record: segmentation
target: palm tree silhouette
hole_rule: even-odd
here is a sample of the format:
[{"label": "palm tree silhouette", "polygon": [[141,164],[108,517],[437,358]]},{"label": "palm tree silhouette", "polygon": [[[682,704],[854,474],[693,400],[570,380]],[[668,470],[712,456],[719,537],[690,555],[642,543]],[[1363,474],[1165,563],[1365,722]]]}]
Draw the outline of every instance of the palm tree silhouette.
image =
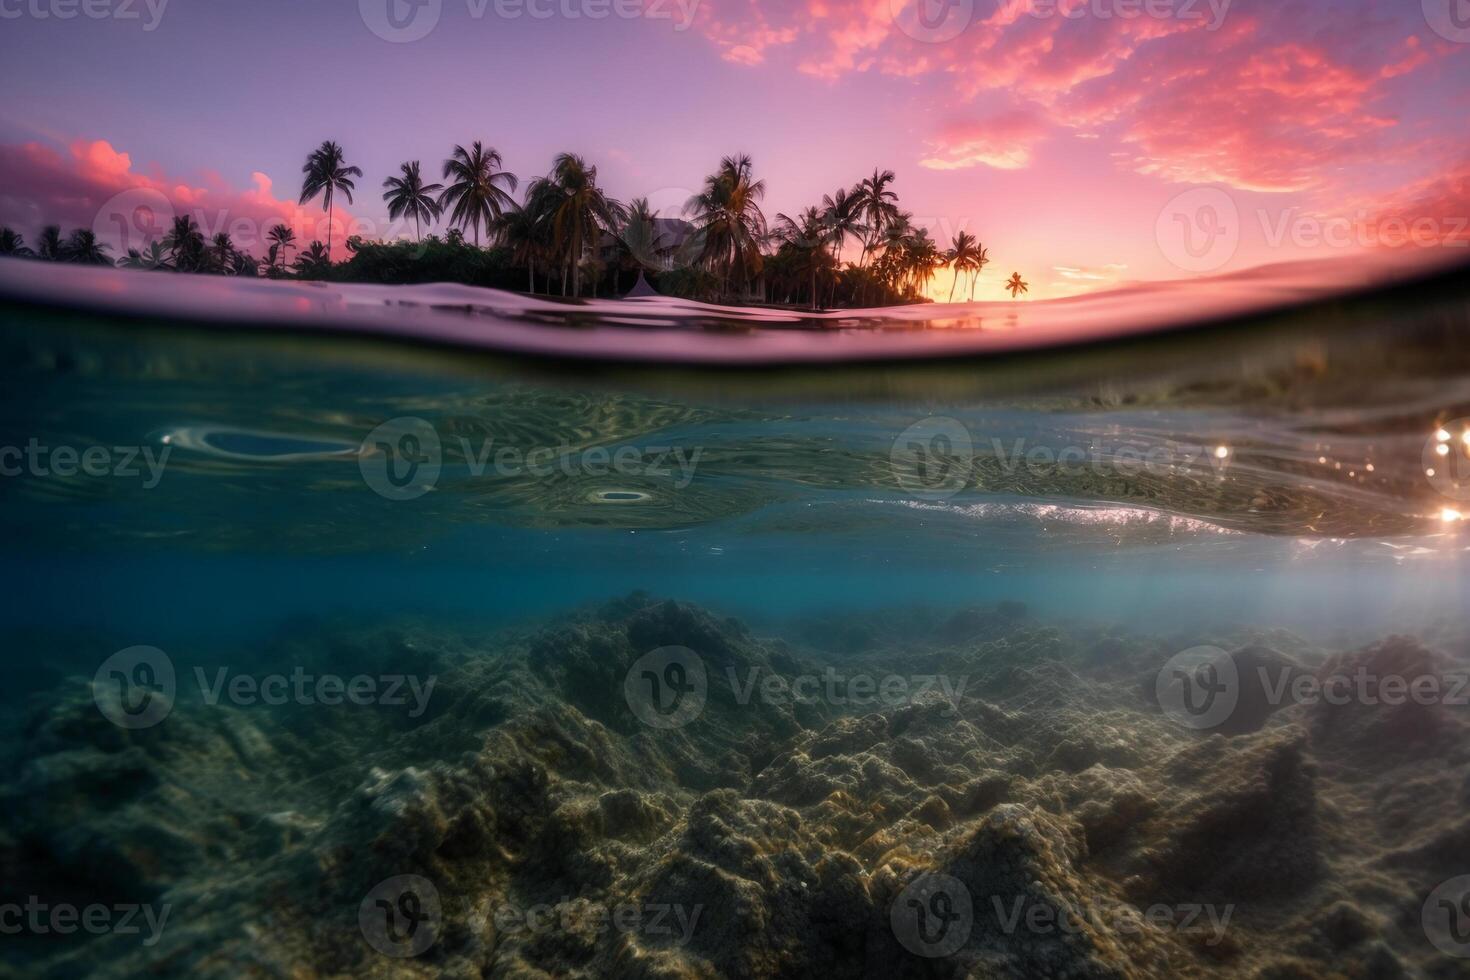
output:
[{"label": "palm tree silhouette", "polygon": [[685,214],[694,218],[702,245],[698,261],[720,277],[723,291],[728,294],[732,277],[739,274],[742,288],[761,271],[762,260],[761,245],[767,235],[766,219],[759,206],[766,192],[766,181],[754,179],[752,160],[747,154],[724,157],[718,169],[706,178],[703,189],[685,204]]},{"label": "palm tree silhouette", "polygon": [[113,261],[105,254],[111,247],[99,242],[91,229],[75,229],[64,243],[60,254],[65,261],[80,264],[113,266]]},{"label": "palm tree silhouette", "polygon": [[1029,292],[1028,284],[1022,280],[1020,273],[1016,272],[1010,279],[1005,287],[1011,292],[1013,299],[1020,293],[1025,293]]},{"label": "palm tree silhouette", "polygon": [[937,244],[930,236],[929,232],[927,228],[920,230],[913,238],[908,248],[916,292],[926,293],[929,286],[944,263],[944,257]]},{"label": "palm tree silhouette", "polygon": [[0,255],[6,255],[14,257],[31,257],[35,254],[24,243],[23,236],[8,226],[0,229]]},{"label": "palm tree silhouette", "polygon": [[489,232],[505,210],[514,207],[514,201],[509,192],[517,189],[518,179],[515,174],[500,169],[503,163],[500,153],[493,148],[487,148],[478,140],[469,149],[456,145],[450,158],[444,161],[442,174],[444,179],[455,181],[442,191],[437,203],[441,211],[449,211],[451,224],[473,228],[476,248],[480,246],[480,231],[482,224]]},{"label": "palm tree silhouette", "polygon": [[[840,188],[832,195],[824,195],[822,203],[823,218],[828,230],[828,238],[831,245],[834,270],[841,269],[841,252],[847,238],[851,236],[863,242],[868,228],[862,223],[863,205],[861,197],[855,189]],[[836,305],[837,278],[834,274],[832,286],[832,305]]]},{"label": "palm tree silhouette", "polygon": [[535,274],[537,258],[545,252],[545,225],[529,199],[526,204],[503,213],[497,223],[495,231],[498,238],[512,249],[512,262],[518,265],[525,265],[528,271],[528,292],[535,293]]},{"label": "palm tree silhouette", "polygon": [[229,275],[238,277],[257,278],[260,273],[259,264],[256,259],[242,251],[236,250],[231,257],[229,265],[225,272]]},{"label": "palm tree silhouette", "polygon": [[865,266],[871,254],[889,226],[898,217],[897,194],[887,188],[897,178],[892,170],[879,171],[875,168],[872,176],[861,181],[855,190],[860,212],[868,227],[870,237],[865,241],[860,264]]},{"label": "palm tree silhouette", "polygon": [[968,272],[974,266],[977,259],[976,249],[978,244],[974,237],[965,232],[961,231],[954,237],[952,246],[945,257],[954,270],[954,279],[948,301],[952,304],[955,287],[961,275]]},{"label": "palm tree silhouette", "polygon": [[637,267],[651,270],[660,268],[662,259],[668,250],[666,237],[658,228],[657,215],[652,209],[646,197],[632,199],[627,208],[627,213],[619,237],[621,247]]},{"label": "palm tree silhouette", "polygon": [[270,227],[267,238],[272,244],[271,266],[275,267],[275,258],[278,253],[281,260],[281,266],[283,270],[287,262],[287,252],[295,246],[296,238],[295,231],[283,222]]},{"label": "palm tree silhouette", "polygon": [[42,259],[52,261],[62,261],[64,257],[64,244],[59,226],[53,225],[47,225],[42,231],[38,239],[36,253]]},{"label": "palm tree silhouette", "polygon": [[385,178],[383,199],[388,205],[388,216],[393,221],[405,215],[411,216],[415,223],[417,240],[422,242],[421,221],[436,221],[442,212],[434,195],[443,190],[443,185],[438,183],[425,185],[421,177],[419,160],[401,164],[402,177]]},{"label": "palm tree silhouette", "polygon": [[545,215],[554,253],[564,264],[564,279],[568,270],[572,276],[572,295],[580,297],[582,265],[585,253],[589,247],[595,248],[602,234],[622,227],[627,209],[619,202],[606,196],[597,185],[597,169],[575,154],[563,153],[557,156],[550,174],[534,181],[528,189],[528,199]]},{"label": "palm tree silhouette", "polygon": [[783,250],[788,250],[796,258],[798,271],[804,271],[810,281],[810,303],[813,309],[821,309],[818,291],[818,278],[820,273],[831,270],[832,260],[827,250],[828,228],[822,212],[815,207],[807,207],[794,218],[783,213],[777,215],[777,225],[776,234]]},{"label": "palm tree silhouette", "polygon": [[298,204],[304,205],[319,194],[323,196],[323,206],[328,215],[328,231],[327,254],[330,262],[332,244],[335,194],[340,191],[346,198],[349,204],[353,203],[352,192],[356,187],[351,177],[362,177],[361,168],[346,165],[342,148],[334,141],[325,141],[309,155],[303,167],[304,180]]},{"label": "palm tree silhouette", "polygon": [[232,269],[237,252],[228,233],[219,231],[214,237],[209,248],[208,259],[210,271],[222,274],[228,274]]},{"label": "palm tree silhouette", "polygon": [[330,262],[329,253],[326,248],[319,240],[312,241],[307,249],[299,254],[294,266],[298,274],[307,276],[322,275],[330,268]]},{"label": "palm tree silhouette", "polygon": [[148,247],[142,251],[132,248],[128,249],[127,255],[118,261],[119,266],[125,268],[152,270],[168,270],[172,268],[167,250],[161,242],[155,240],[149,243]]},{"label": "palm tree silhouette", "polygon": [[972,258],[972,268],[970,292],[970,302],[974,301],[974,292],[978,277],[989,262],[988,250],[977,241]]},{"label": "palm tree silhouette", "polygon": [[203,272],[206,264],[206,245],[204,237],[192,217],[188,215],[179,215],[174,218],[169,232],[163,240],[163,246],[169,250],[174,268],[181,272]]}]

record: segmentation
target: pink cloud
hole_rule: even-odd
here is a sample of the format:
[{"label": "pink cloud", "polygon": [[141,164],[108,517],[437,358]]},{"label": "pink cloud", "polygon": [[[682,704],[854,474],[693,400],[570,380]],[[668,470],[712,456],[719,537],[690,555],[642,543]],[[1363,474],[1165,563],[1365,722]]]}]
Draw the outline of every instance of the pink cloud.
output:
[{"label": "pink cloud", "polygon": [[1366,240],[1375,245],[1389,248],[1418,247],[1444,247],[1457,249],[1462,256],[1470,247],[1470,156],[1445,172],[1425,178],[1402,188],[1376,207],[1366,223]]},{"label": "pink cloud", "polygon": [[[1412,154],[1390,97],[1393,84],[1456,52],[1453,46],[1429,45],[1413,32],[1424,27],[1411,17],[1395,28],[1391,13],[1373,4],[1321,7],[1309,4],[1163,2],[1174,16],[1098,14],[1125,7],[1096,0],[976,0],[975,19],[955,35],[932,44],[894,13],[904,8],[894,0],[806,0],[771,9],[756,0],[721,0],[700,19],[699,28],[722,47],[726,59],[745,65],[763,65],[777,43],[789,49],[794,69],[831,81],[866,71],[930,81],[936,97],[955,109],[997,92],[1044,112],[1051,124],[1090,135],[1102,133],[1119,146],[1121,166],[1173,182],[1216,183],[1259,191],[1314,190],[1343,167]],[[979,165],[1027,166],[1034,138],[1006,138],[977,127],[967,133],[950,130],[936,134],[922,165],[940,169]]]},{"label": "pink cloud", "polygon": [[[174,215],[189,213],[207,236],[227,231],[240,249],[261,257],[269,249],[265,237],[269,227],[282,222],[294,230],[301,245],[327,237],[326,215],[316,203],[300,206],[293,197],[277,198],[270,176],[255,171],[250,188],[234,188],[218,173],[205,173],[194,183],[157,172],[148,175],[135,170],[130,156],[103,140],[73,142],[65,154],[36,142],[0,146],[0,172],[7,176],[0,194],[0,222],[34,233],[44,224],[92,228],[120,254],[128,247],[139,247],[164,234]],[[378,231],[355,220],[339,201],[334,214],[335,253],[341,257],[340,245],[350,233],[378,238]]]},{"label": "pink cloud", "polygon": [[962,169],[982,165],[1005,170],[1021,169],[1029,164],[1033,147],[1044,135],[1047,129],[1044,123],[1034,112],[1014,110],[976,122],[959,122],[945,127],[930,144],[932,155],[921,160],[920,165],[928,169],[941,170]]}]

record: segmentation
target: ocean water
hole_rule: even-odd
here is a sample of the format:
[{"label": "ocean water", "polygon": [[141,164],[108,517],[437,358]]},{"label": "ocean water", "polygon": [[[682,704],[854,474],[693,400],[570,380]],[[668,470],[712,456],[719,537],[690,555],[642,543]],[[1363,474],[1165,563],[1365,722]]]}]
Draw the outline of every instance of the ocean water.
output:
[{"label": "ocean water", "polygon": [[0,317],[0,572],[11,691],[0,711],[3,975],[72,976],[1470,976],[1470,690],[1470,526],[1470,292],[1454,273],[1336,300],[1289,281],[1250,279],[1194,297],[1184,287],[1024,311],[999,304],[806,317],[660,301],[569,306],[446,287],[405,291],[202,281],[5,263]]}]

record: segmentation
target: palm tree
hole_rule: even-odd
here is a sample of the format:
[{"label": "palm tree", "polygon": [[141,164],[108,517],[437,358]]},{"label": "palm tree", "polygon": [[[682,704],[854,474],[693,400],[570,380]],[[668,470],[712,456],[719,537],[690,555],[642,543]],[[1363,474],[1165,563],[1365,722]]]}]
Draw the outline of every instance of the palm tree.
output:
[{"label": "palm tree", "polygon": [[238,277],[256,278],[260,275],[259,263],[255,258],[241,251],[235,251],[231,258],[227,274]]},{"label": "palm tree", "polygon": [[977,255],[976,251],[977,243],[974,237],[965,232],[961,231],[953,239],[952,247],[945,256],[948,263],[954,268],[954,279],[948,301],[953,302],[954,289],[958,282],[961,274],[969,271],[975,263]]},{"label": "palm tree", "polygon": [[760,272],[762,262],[761,243],[767,236],[766,219],[759,206],[766,189],[765,180],[754,180],[752,158],[743,154],[724,158],[717,171],[706,178],[703,190],[686,202],[685,213],[695,218],[702,241],[700,260],[708,269],[720,275],[724,291],[728,293],[731,276],[738,273],[743,287]]},{"label": "palm tree", "polygon": [[872,177],[863,179],[855,189],[858,211],[866,221],[870,237],[865,241],[860,264],[864,265],[889,226],[898,217],[897,194],[887,188],[897,178],[892,170],[879,171],[875,168]]},{"label": "palm tree", "polygon": [[268,240],[272,243],[271,264],[274,268],[276,255],[279,254],[282,268],[286,266],[287,258],[286,253],[295,246],[296,236],[294,230],[284,223],[280,223],[270,227],[268,234]]},{"label": "palm tree", "polygon": [[938,269],[943,265],[945,260],[938,247],[931,237],[927,228],[921,228],[906,241],[905,248],[913,288],[916,293],[923,294],[934,278]]},{"label": "palm tree", "polygon": [[162,243],[155,240],[144,250],[129,248],[126,256],[118,261],[119,267],[148,270],[167,270],[172,268],[167,251]]},{"label": "palm tree", "polygon": [[105,254],[111,247],[98,241],[94,232],[89,229],[76,229],[70,235],[63,246],[61,254],[65,261],[80,264],[113,266],[113,260]]},{"label": "palm tree", "polygon": [[535,201],[538,210],[544,209],[554,253],[571,272],[573,296],[580,296],[583,255],[589,247],[595,248],[601,235],[621,226],[627,211],[621,203],[606,196],[597,185],[597,169],[577,155],[564,153],[557,156],[550,174],[533,182],[528,189],[528,199]]},{"label": "palm tree", "polygon": [[[842,250],[849,235],[863,242],[868,229],[861,221],[863,211],[861,199],[855,189],[840,188],[832,195],[824,195],[822,205],[824,221],[828,230],[828,237],[832,247],[833,265],[840,268]],[[837,279],[834,275],[832,291],[832,306],[836,304]]]},{"label": "palm tree", "polygon": [[304,180],[298,204],[304,205],[319,194],[323,196],[323,205],[328,214],[328,234],[327,253],[329,262],[332,249],[333,219],[335,194],[340,191],[346,198],[349,204],[353,203],[352,192],[356,186],[351,178],[363,176],[360,168],[346,165],[342,148],[334,141],[325,141],[309,155],[303,167]]},{"label": "palm tree", "polygon": [[208,264],[211,272],[229,274],[233,267],[234,258],[237,253],[229,234],[225,232],[219,232],[213,237],[208,254]]},{"label": "palm tree", "polygon": [[1017,271],[1006,284],[1006,287],[1011,293],[1014,300],[1019,293],[1025,293],[1029,292],[1028,284],[1021,279],[1021,275]]},{"label": "palm tree", "polygon": [[64,257],[64,242],[61,236],[60,226],[48,225],[42,231],[38,240],[36,252],[41,259],[52,261],[62,261]]},{"label": "palm tree", "polygon": [[478,140],[467,150],[458,144],[443,165],[443,178],[455,180],[442,193],[437,202],[441,211],[450,210],[450,223],[474,229],[475,247],[479,248],[481,224],[489,231],[505,209],[514,207],[514,201],[509,192],[517,189],[518,179],[515,174],[500,169],[503,163],[500,153],[493,148],[487,148]]},{"label": "palm tree", "polygon": [[443,190],[443,185],[438,183],[425,185],[421,177],[419,160],[401,164],[402,177],[388,177],[383,184],[385,191],[383,198],[388,205],[389,219],[395,220],[404,215],[411,216],[415,222],[417,240],[422,241],[421,221],[436,221],[443,212],[433,195]]},{"label": "palm tree", "polygon": [[529,197],[526,204],[504,212],[496,223],[495,232],[498,239],[510,247],[512,264],[523,265],[528,269],[528,292],[536,292],[535,274],[537,259],[545,254],[546,242],[546,224],[543,220],[544,215],[538,212]]},{"label": "palm tree", "polygon": [[828,228],[822,212],[814,207],[807,207],[795,219],[783,213],[777,215],[777,235],[781,243],[782,250],[794,256],[799,269],[805,271],[810,280],[810,301],[813,309],[821,309],[818,291],[818,274],[831,269],[832,261],[827,251]]},{"label": "palm tree", "polygon": [[24,243],[23,236],[7,226],[0,229],[0,254],[15,257],[32,257],[34,253]]},{"label": "palm tree", "polygon": [[971,275],[970,302],[974,301],[974,290],[979,276],[985,265],[989,264],[988,249],[980,245],[977,240],[972,258]]},{"label": "palm tree", "polygon": [[628,206],[626,219],[621,230],[619,238],[621,245],[636,266],[649,269],[659,268],[663,257],[668,251],[667,237],[659,230],[657,219],[658,215],[652,211],[646,196],[633,199]]},{"label": "palm tree", "polygon": [[330,267],[330,255],[326,248],[319,240],[314,240],[307,249],[299,254],[294,265],[298,274],[306,276],[321,275]]},{"label": "palm tree", "polygon": [[201,272],[206,263],[206,241],[191,215],[179,215],[174,218],[171,228],[161,244],[170,251],[174,267],[179,272]]}]

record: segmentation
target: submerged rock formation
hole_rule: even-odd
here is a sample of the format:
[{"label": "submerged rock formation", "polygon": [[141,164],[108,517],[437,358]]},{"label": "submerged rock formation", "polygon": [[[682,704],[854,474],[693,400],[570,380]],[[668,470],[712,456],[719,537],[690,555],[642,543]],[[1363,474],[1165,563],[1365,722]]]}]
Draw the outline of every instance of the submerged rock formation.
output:
[{"label": "submerged rock formation", "polygon": [[[1443,880],[1470,873],[1470,740],[1464,708],[1450,704],[1268,703],[1247,693],[1232,724],[1204,733],[1173,723],[1139,680],[1167,660],[1167,648],[1123,633],[1050,627],[1015,606],[933,617],[920,637],[857,621],[832,644],[770,640],[697,607],[635,595],[548,625],[476,637],[420,626],[295,629],[292,638],[237,670],[417,671],[436,678],[431,699],[416,716],[392,705],[210,704],[182,688],[169,718],[136,732],[114,726],[98,713],[87,678],[73,678],[35,699],[6,748],[0,859],[9,893],[61,903],[146,903],[170,913],[151,943],[129,934],[8,936],[1,976],[378,977],[1347,977],[1470,976],[1470,963],[1431,945],[1419,923],[1426,897]],[[1298,642],[1290,659],[1244,635],[1231,648],[1244,676],[1261,667],[1285,677],[1452,672],[1454,664],[1405,638],[1331,655]]]}]

